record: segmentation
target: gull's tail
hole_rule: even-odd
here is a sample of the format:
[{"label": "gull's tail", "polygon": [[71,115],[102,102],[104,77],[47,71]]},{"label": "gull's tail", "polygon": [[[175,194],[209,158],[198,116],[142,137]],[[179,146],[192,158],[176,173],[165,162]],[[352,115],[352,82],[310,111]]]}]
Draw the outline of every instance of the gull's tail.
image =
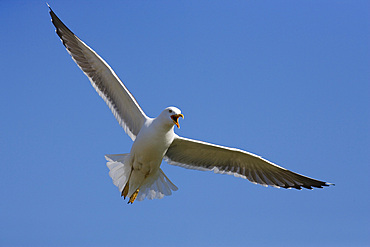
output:
[{"label": "gull's tail", "polygon": [[123,192],[125,186],[129,179],[129,178],[131,171],[131,166],[129,165],[125,165],[125,161],[128,156],[129,158],[129,154],[115,154],[111,155],[106,155],[105,157],[107,161],[106,165],[109,169],[110,170],[109,175],[112,179],[115,186],[117,186],[120,192]]},{"label": "gull's tail", "polygon": [[161,199],[165,196],[168,196],[172,194],[172,191],[177,191],[178,189],[168,178],[160,168],[159,168],[156,173],[148,177],[147,182],[146,180],[140,188],[137,199],[139,201],[141,201],[147,198],[151,200],[154,199]]},{"label": "gull's tail", "polygon": [[[139,188],[139,192],[137,195],[137,200],[140,201],[144,200],[145,198],[152,199],[161,199],[165,196],[168,196],[172,194],[172,190],[173,191],[179,190],[168,178],[160,168],[153,174],[152,174],[145,179]],[[112,155],[106,155],[107,164],[106,164],[110,171],[109,174],[113,181],[114,185],[118,187],[119,191],[123,194],[126,185],[130,178],[131,170],[131,165],[124,163],[129,156],[129,154],[114,154]]]}]

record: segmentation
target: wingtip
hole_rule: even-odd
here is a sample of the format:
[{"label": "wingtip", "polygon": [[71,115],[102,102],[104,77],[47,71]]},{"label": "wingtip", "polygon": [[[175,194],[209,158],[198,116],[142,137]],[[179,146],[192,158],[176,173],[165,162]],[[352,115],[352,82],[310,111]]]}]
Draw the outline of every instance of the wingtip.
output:
[{"label": "wingtip", "polygon": [[52,19],[51,19],[53,22],[53,15],[55,15],[52,9],[48,3],[46,1],[46,4],[49,9],[49,13]]}]

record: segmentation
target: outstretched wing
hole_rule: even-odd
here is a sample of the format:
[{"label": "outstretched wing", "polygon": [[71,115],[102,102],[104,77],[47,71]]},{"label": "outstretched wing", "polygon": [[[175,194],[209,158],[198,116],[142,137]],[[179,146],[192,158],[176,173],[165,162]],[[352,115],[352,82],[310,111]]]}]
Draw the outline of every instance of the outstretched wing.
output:
[{"label": "outstretched wing", "polygon": [[94,51],[82,41],[72,32],[67,28],[64,24],[55,14],[49,6],[52,22],[56,28],[56,32],[61,39],[68,52],[76,63],[89,79],[94,88],[107,104],[119,123],[124,129],[127,134],[134,140],[139,132],[147,117],[135,99],[108,64]]},{"label": "outstretched wing", "polygon": [[242,150],[215,145],[209,143],[188,139],[177,136],[169,148],[165,156],[165,160],[170,164],[180,166],[185,168],[201,170],[212,170],[216,173],[221,173],[232,174],[237,177],[241,177],[247,179],[252,182],[266,186],[270,185],[276,187],[302,189],[300,188],[312,189],[312,187],[320,188],[331,185],[325,182],[316,180],[290,171],[251,153]]}]

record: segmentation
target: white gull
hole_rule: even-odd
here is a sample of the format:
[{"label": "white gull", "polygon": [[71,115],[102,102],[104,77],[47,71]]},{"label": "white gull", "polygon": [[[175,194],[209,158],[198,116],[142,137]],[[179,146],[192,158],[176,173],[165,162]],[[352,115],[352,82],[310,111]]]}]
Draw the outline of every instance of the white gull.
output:
[{"label": "white gull", "polygon": [[168,178],[160,167],[163,158],[170,164],[187,168],[229,174],[247,179],[253,183],[268,186],[299,189],[304,188],[309,189],[313,187],[321,188],[332,184],[317,180],[292,172],[254,154],[245,151],[181,137],[174,133],[174,126],[180,127],[178,121],[180,117],[184,117],[179,109],[175,107],[168,107],[156,118],[151,118],[146,115],[135,99],[109,65],[94,51],[69,30],[55,14],[49,6],[51,18],[57,32],[68,52],[80,68],[86,75],[95,89],[107,104],[119,123],[134,142],[129,154],[106,155],[107,165],[110,170],[109,174],[123,197],[130,197],[128,203],[133,203],[137,197],[138,201],[146,199],[160,199],[178,189]]}]

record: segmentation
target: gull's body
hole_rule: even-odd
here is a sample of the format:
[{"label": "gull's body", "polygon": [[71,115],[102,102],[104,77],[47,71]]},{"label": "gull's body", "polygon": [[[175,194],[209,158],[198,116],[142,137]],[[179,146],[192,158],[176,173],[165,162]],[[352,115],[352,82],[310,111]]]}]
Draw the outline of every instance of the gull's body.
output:
[{"label": "gull's body", "polygon": [[225,147],[181,137],[174,133],[174,126],[179,127],[178,119],[183,116],[177,107],[168,107],[156,118],[149,118],[144,112],[131,94],[115,73],[105,61],[66,27],[50,8],[50,14],[57,33],[73,59],[87,76],[93,86],[109,107],[119,123],[134,142],[129,154],[107,155],[107,165],[110,170],[109,175],[124,197],[130,197],[129,203],[132,203],[138,196],[138,200],[160,198],[166,195],[171,195],[177,188],[167,177],[160,168],[163,158],[170,164],[192,169],[205,170],[229,174],[247,179],[254,183],[269,186],[299,189],[303,188],[312,189],[312,187],[320,188],[331,184],[313,179],[290,171],[251,153],[238,149]]},{"label": "gull's body", "polygon": [[[124,196],[129,195],[131,196],[136,190],[144,185],[151,185],[147,183],[157,180],[156,174],[163,172],[159,169],[164,156],[175,137],[174,128],[174,124],[170,116],[171,115],[170,111],[181,116],[181,114],[177,108],[171,107],[166,109],[155,119],[147,119],[140,130],[132,146],[130,153],[127,157],[125,165],[132,167],[128,187],[127,193],[122,192]],[[177,189],[173,184],[172,188]]]}]

